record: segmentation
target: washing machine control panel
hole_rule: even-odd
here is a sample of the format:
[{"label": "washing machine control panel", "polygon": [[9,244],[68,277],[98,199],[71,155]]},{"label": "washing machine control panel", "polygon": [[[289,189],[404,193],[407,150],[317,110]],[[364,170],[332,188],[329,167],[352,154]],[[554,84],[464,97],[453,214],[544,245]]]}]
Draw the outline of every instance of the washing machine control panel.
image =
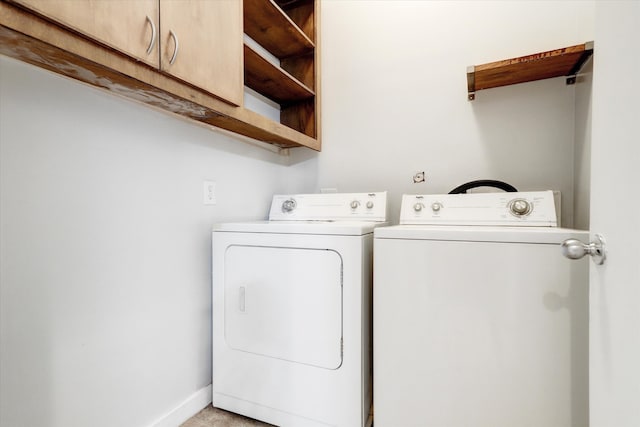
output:
[{"label": "washing machine control panel", "polygon": [[344,220],[385,222],[387,209],[387,192],[375,192],[373,193],[336,193],[314,194],[274,195],[269,215],[269,220],[330,221]]},{"label": "washing machine control panel", "polygon": [[552,191],[538,191],[536,192],[516,192],[453,194],[425,195],[403,195],[400,218],[400,224],[451,225],[531,226],[553,227],[558,225],[554,195]]}]

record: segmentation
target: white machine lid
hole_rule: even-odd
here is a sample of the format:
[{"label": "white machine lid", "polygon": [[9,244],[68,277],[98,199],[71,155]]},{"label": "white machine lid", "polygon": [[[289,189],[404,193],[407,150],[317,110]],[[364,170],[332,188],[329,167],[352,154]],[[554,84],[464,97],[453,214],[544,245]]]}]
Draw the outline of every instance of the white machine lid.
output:
[{"label": "white machine lid", "polygon": [[274,195],[269,215],[269,221],[362,221],[385,222],[387,209],[387,192],[374,192],[372,193],[334,193],[312,194]]},{"label": "white machine lid", "polygon": [[387,225],[385,222],[361,221],[255,221],[253,222],[221,223],[214,226],[214,232],[235,232],[258,233],[297,234],[320,235],[336,235],[359,236],[373,233],[375,228]]},{"label": "white machine lid", "polygon": [[403,195],[400,216],[400,224],[443,225],[463,225],[541,227],[557,227],[557,219],[553,191],[538,191],[536,192],[512,192],[457,194]]},{"label": "white machine lid", "polygon": [[515,227],[489,226],[485,227],[471,226],[445,226],[423,225],[398,225],[389,227],[383,227],[375,229],[374,234],[375,239],[429,240],[440,241],[498,242],[550,244],[559,244],[570,238],[576,238],[588,241],[589,231],[550,227]]}]

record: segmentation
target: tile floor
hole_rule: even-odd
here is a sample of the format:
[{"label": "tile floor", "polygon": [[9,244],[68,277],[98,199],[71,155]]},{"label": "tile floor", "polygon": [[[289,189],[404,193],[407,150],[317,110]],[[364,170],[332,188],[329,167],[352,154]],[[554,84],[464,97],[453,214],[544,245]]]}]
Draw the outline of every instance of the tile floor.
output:
[{"label": "tile floor", "polygon": [[271,425],[249,418],[213,407],[209,405],[184,423],[179,427],[270,427]]}]

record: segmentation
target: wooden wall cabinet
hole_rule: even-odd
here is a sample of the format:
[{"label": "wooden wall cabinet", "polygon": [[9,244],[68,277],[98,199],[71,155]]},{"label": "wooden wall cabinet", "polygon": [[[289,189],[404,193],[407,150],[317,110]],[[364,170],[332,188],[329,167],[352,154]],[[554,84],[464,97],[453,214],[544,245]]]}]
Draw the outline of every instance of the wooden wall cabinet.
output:
[{"label": "wooden wall cabinet", "polygon": [[242,8],[239,0],[147,0],[125,1],[49,0],[15,0],[16,3],[64,26],[80,33],[210,93],[235,105],[242,105],[243,92],[242,67]]},{"label": "wooden wall cabinet", "polygon": [[[147,0],[123,1],[58,0],[0,0],[0,53],[133,99],[192,119],[283,148],[303,146],[320,151],[319,119],[318,0],[282,0],[282,7],[274,0]],[[280,121],[276,122],[243,107],[244,84],[280,105]],[[266,58],[243,43],[243,31],[276,57],[276,61]]]},{"label": "wooden wall cabinet", "polygon": [[160,66],[161,70],[238,106],[242,105],[243,97],[242,28],[242,2],[237,0],[160,0]]},{"label": "wooden wall cabinet", "polygon": [[157,45],[159,16],[159,0],[115,1],[55,0],[14,0],[15,3],[40,15],[89,37],[105,45],[118,50],[151,66],[159,69],[159,58]]}]

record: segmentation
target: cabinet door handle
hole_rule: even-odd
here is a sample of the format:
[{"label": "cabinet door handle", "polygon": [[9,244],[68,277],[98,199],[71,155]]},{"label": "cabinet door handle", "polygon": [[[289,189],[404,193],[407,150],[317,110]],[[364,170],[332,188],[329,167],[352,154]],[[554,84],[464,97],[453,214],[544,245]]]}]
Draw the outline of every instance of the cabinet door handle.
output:
[{"label": "cabinet door handle", "polygon": [[170,35],[173,39],[175,44],[175,48],[172,56],[169,62],[171,66],[175,62],[178,52],[179,48],[179,44],[178,39],[175,33],[171,30],[170,31]]},{"label": "cabinet door handle", "polygon": [[146,21],[150,24],[152,32],[151,40],[146,52],[148,56],[151,53],[156,42],[157,33],[156,31],[156,27],[154,23],[149,16],[146,16]]}]

